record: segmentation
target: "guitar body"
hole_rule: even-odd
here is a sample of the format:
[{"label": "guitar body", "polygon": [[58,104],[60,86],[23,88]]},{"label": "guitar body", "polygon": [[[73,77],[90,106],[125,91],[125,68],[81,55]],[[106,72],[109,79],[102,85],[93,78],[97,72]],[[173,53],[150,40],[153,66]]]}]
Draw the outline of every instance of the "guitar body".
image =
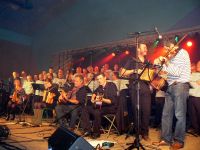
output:
[{"label": "guitar body", "polygon": [[152,69],[146,68],[144,71],[140,69],[138,69],[138,72],[139,74],[142,73],[140,77],[141,80],[148,81],[152,81],[154,77],[155,72],[154,69]]},{"label": "guitar body", "polygon": [[154,87],[153,88],[157,89],[155,90],[160,90],[165,91],[168,85],[165,79],[159,76],[158,76],[153,80],[152,80],[150,84]]},{"label": "guitar body", "polygon": [[102,105],[102,101],[104,94],[102,93],[97,93],[96,98],[95,96],[95,101],[93,105],[93,108],[96,109],[101,109]]},{"label": "guitar body", "polygon": [[13,102],[17,104],[20,104],[20,98],[18,96],[17,90],[16,92],[15,90],[12,96],[12,100],[11,98],[12,102]]}]

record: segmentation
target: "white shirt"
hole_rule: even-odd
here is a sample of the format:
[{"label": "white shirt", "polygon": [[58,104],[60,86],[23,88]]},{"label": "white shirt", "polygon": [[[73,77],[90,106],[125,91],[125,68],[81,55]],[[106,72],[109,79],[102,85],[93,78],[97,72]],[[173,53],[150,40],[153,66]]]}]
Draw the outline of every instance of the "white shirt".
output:
[{"label": "white shirt", "polygon": [[191,89],[190,87],[189,94],[190,96],[199,97],[200,97],[200,85],[195,82],[200,80],[200,72],[195,72],[191,74],[190,83],[190,84],[192,87]]},{"label": "white shirt", "polygon": [[24,81],[23,87],[25,91],[25,92],[27,95],[35,93],[34,92],[32,85],[33,82],[28,81]]},{"label": "white shirt", "polygon": [[173,58],[169,61],[169,65],[167,67],[164,63],[163,68],[163,70],[167,72],[167,81],[169,85],[173,84],[174,82],[178,82],[185,83],[190,81],[191,69],[190,64],[190,60],[189,55],[187,51],[183,49],[181,49],[174,58]]}]

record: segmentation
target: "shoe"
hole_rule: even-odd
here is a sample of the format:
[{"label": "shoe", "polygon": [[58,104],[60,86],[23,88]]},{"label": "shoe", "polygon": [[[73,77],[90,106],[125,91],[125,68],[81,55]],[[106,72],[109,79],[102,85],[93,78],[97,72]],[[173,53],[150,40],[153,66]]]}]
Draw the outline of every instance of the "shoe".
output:
[{"label": "shoe", "polygon": [[82,137],[86,137],[91,136],[91,132],[87,131],[80,134],[82,134]]},{"label": "shoe", "polygon": [[161,146],[169,146],[170,144],[163,140],[159,141],[161,142],[152,142],[152,145]]},{"label": "shoe", "polygon": [[184,144],[183,144],[179,142],[174,142],[171,146],[171,150],[176,150],[180,149],[184,147]]},{"label": "shoe", "polygon": [[96,139],[100,137],[100,134],[98,133],[93,133],[91,137],[93,138],[91,139]]}]

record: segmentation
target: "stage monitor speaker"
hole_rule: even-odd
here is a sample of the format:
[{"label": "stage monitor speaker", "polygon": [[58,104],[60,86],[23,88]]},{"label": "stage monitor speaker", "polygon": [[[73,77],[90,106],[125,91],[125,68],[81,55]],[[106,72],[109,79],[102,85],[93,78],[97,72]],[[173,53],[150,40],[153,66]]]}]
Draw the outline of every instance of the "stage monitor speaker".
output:
[{"label": "stage monitor speaker", "polygon": [[2,138],[3,139],[7,139],[10,134],[10,132],[9,128],[5,125],[0,125],[0,142]]},{"label": "stage monitor speaker", "polygon": [[81,137],[70,131],[65,128],[63,128],[59,127],[51,136],[48,140],[48,150],[94,150],[94,148],[82,137]]}]

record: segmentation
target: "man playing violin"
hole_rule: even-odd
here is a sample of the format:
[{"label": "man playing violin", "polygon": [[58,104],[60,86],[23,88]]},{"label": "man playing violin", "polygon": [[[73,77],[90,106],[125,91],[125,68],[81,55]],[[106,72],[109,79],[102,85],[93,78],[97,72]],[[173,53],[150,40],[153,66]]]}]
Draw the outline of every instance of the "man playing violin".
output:
[{"label": "man playing violin", "polygon": [[117,88],[115,84],[111,82],[107,82],[105,75],[103,73],[99,73],[96,78],[99,83],[99,86],[92,95],[91,101],[88,102],[87,106],[84,106],[82,109],[81,120],[81,124],[85,132],[86,133],[82,133],[86,136],[90,134],[91,134],[90,120],[90,116],[91,114],[94,118],[93,131],[92,137],[95,138],[101,137],[100,136],[101,117],[101,116],[110,113],[116,113],[116,106],[117,92]]},{"label": "man playing violin", "polygon": [[[166,41],[164,44],[165,49],[173,52],[169,52],[170,56],[162,57],[159,58],[161,62],[164,62],[163,69],[161,70],[167,73],[167,78],[168,86],[165,97],[165,102],[163,111],[162,116],[162,123],[161,140],[159,144],[160,145],[172,144],[171,147],[173,149],[179,149],[184,147],[185,132],[186,126],[186,117],[187,99],[189,95],[189,83],[191,71],[190,66],[190,58],[188,53],[186,50],[178,48],[179,47],[172,42],[174,41]],[[176,120],[174,135],[172,132],[173,118],[175,114]]]},{"label": "man playing violin", "polygon": [[62,126],[66,127],[66,122],[64,116],[66,114],[68,114],[70,116],[70,120],[69,127],[67,126],[72,132],[75,128],[76,121],[78,118],[80,113],[81,107],[78,106],[84,105],[86,96],[87,92],[88,94],[88,89],[85,85],[84,87],[84,79],[82,75],[76,75],[74,79],[74,85],[73,89],[72,89],[63,88],[60,95],[58,100],[58,104],[55,109],[56,111],[57,118],[59,122],[60,126]]}]

